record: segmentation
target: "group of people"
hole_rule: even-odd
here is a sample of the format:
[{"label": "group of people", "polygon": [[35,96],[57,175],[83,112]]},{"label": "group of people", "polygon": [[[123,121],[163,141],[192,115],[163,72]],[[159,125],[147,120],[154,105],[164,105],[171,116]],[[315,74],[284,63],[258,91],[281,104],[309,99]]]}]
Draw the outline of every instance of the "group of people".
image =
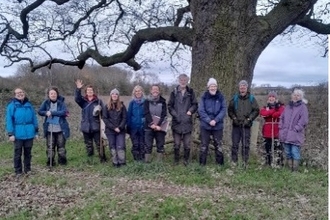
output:
[{"label": "group of people", "polygon": [[[183,146],[183,164],[188,165],[190,159],[191,143],[193,127],[193,115],[197,113],[200,123],[200,146],[199,161],[200,165],[206,165],[210,141],[213,141],[216,164],[224,165],[223,149],[221,145],[223,136],[224,120],[227,114],[232,121],[232,133],[231,162],[232,166],[237,166],[240,142],[241,146],[242,163],[245,167],[249,161],[251,129],[254,120],[260,115],[265,120],[262,131],[265,142],[266,157],[266,164],[270,165],[274,164],[274,152],[277,147],[283,146],[286,158],[286,164],[295,172],[298,168],[300,157],[300,149],[304,142],[304,133],[308,120],[308,112],[303,91],[295,88],[291,96],[291,100],[287,106],[278,101],[277,93],[273,92],[268,93],[267,105],[260,109],[256,99],[248,90],[248,82],[242,79],[238,85],[238,93],[231,98],[227,108],[226,99],[219,89],[216,79],[210,78],[207,83],[207,89],[201,96],[198,103],[194,90],[188,86],[189,78],[186,74],[180,74],[178,78],[178,84],[171,93],[168,102],[161,94],[159,85],[155,84],[150,87],[150,94],[146,96],[142,87],[138,85],[134,87],[131,100],[128,105],[128,110],[120,98],[120,92],[116,89],[111,89],[109,99],[106,104],[99,98],[91,85],[84,86],[81,80],[76,80],[75,101],[81,108],[81,128],[88,158],[94,156],[94,143],[101,163],[108,161],[107,159],[102,142],[102,122],[105,126],[104,133],[107,138],[113,166],[118,167],[126,165],[126,151],[125,134],[129,134],[132,144],[131,152],[135,161],[143,161],[149,164],[152,160],[152,152],[154,139],[156,143],[157,161],[161,161],[164,153],[165,138],[169,121],[167,117],[167,111],[172,117],[171,126],[174,142],[174,164],[179,164],[181,142]],[[38,120],[34,108],[21,88],[16,88],[14,92],[15,97],[8,104],[6,114],[6,128],[9,138],[14,144],[14,167],[16,175],[27,174],[31,172],[31,151],[33,144],[33,140],[38,134]],[[44,135],[47,147],[47,166],[56,166],[55,151],[57,151],[57,163],[61,165],[67,165],[65,144],[70,135],[70,129],[67,121],[68,111],[63,98],[56,87],[50,87],[47,91],[47,97],[42,103],[37,113],[45,118],[43,125]],[[21,159],[23,153],[24,155],[23,166]]]}]

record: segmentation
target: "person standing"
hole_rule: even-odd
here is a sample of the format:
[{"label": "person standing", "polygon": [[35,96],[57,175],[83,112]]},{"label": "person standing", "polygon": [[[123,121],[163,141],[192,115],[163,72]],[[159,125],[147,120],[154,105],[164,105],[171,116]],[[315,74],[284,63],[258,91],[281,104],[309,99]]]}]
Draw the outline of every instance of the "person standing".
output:
[{"label": "person standing", "polygon": [[220,165],[224,165],[224,158],[221,143],[223,136],[223,124],[227,109],[225,98],[222,94],[218,89],[217,82],[213,77],[208,80],[207,86],[208,90],[204,92],[201,98],[199,105],[198,111],[200,119],[200,127],[201,141],[200,154],[199,161],[200,165],[206,165],[206,163],[210,141],[210,137],[212,136],[214,146],[216,163]]},{"label": "person standing", "polygon": [[172,117],[172,125],[171,125],[174,142],[174,162],[176,165],[179,163],[180,153],[180,149],[181,141],[183,141],[184,153],[184,165],[188,165],[190,155],[191,133],[192,133],[193,125],[192,115],[197,111],[198,105],[195,95],[194,90],[188,86],[189,77],[185,74],[179,74],[178,81],[179,85],[171,92],[168,104],[168,109],[169,113]]},{"label": "person standing", "polygon": [[[278,125],[279,123],[279,119],[284,109],[284,105],[280,102],[279,102],[277,97],[277,93],[273,91],[268,93],[267,105],[260,109],[260,116],[264,118],[265,121],[263,125],[262,131],[262,135],[263,135],[266,153],[265,160],[267,165],[271,166],[273,162],[273,159],[280,162],[273,165],[281,165],[282,157],[282,151],[280,143],[278,141],[279,133],[279,129]],[[275,156],[281,158],[273,158],[273,154]]]},{"label": "person standing", "polygon": [[242,142],[242,154],[243,166],[246,168],[249,158],[250,145],[251,129],[253,121],[258,117],[259,113],[259,107],[257,102],[254,96],[248,92],[248,82],[242,79],[239,83],[239,93],[234,95],[229,104],[228,109],[228,114],[232,121],[232,150],[231,155],[232,165],[236,166],[238,161],[238,157],[239,143]]},{"label": "person standing", "polygon": [[98,152],[101,163],[106,162],[105,154],[101,155],[100,148],[101,141],[100,140],[101,134],[100,123],[100,119],[99,114],[102,114],[101,111],[104,105],[101,99],[99,99],[95,93],[93,86],[87,85],[85,89],[85,96],[82,96],[81,91],[84,85],[83,86],[82,80],[78,79],[75,83],[76,83],[75,97],[75,102],[81,107],[82,111],[81,130],[83,134],[84,140],[86,147],[87,156],[90,158],[94,155],[94,150],[93,141],[94,141]]},{"label": "person standing", "polygon": [[[262,135],[264,139],[265,148],[266,152],[265,160],[267,165],[271,166],[273,163],[273,159],[277,162],[274,161],[274,165],[281,165],[283,156],[282,152],[281,145],[278,140],[278,135],[279,131],[278,127],[279,119],[284,109],[284,105],[278,101],[277,97],[277,93],[273,91],[268,93],[267,105],[260,109],[260,116],[264,118],[265,122],[262,128]],[[272,157],[274,154],[275,158]]]},{"label": "person standing", "polygon": [[126,151],[125,136],[126,132],[125,130],[127,111],[125,105],[120,101],[119,92],[116,88],[110,91],[110,97],[108,103],[104,106],[103,113],[103,120],[105,124],[105,133],[109,142],[109,148],[112,156],[112,160],[113,166],[118,167],[126,165]]},{"label": "person standing", "polygon": [[[160,86],[154,83],[151,87],[149,96],[144,103],[145,130],[145,162],[147,163],[151,162],[151,156],[154,138],[156,140],[157,154],[157,158],[158,162],[161,162],[163,157],[166,131],[162,130],[161,126],[166,119],[167,113],[167,108],[166,99],[161,96],[160,91]],[[154,119],[158,118],[158,120]]]},{"label": "person standing", "polygon": [[291,95],[291,100],[284,110],[280,118],[279,127],[279,137],[280,141],[284,144],[284,148],[286,156],[286,163],[293,172],[298,171],[299,163],[301,157],[300,150],[301,152],[301,147],[304,143],[305,139],[305,130],[308,123],[308,110],[306,105],[308,101],[304,97],[304,92],[300,89],[295,89]]},{"label": "person standing", "polygon": [[133,159],[136,161],[142,161],[144,158],[144,123],[145,119],[144,118],[144,103],[145,101],[143,88],[141,86],[137,85],[133,89],[132,93],[132,97],[133,97],[129,104],[127,114],[127,132],[130,136],[130,137],[132,144],[132,148],[131,153],[132,151]]},{"label": "person standing", "polygon": [[[33,106],[26,96],[24,91],[20,88],[16,88],[14,91],[14,97],[9,103],[6,108],[6,131],[9,137],[9,141],[13,142],[14,146],[14,165],[15,173],[16,177],[20,177],[23,173],[27,174],[31,174],[31,159],[32,157],[31,152],[33,145],[33,140],[38,137],[38,120]],[[22,164],[22,152],[24,156],[23,165]]]},{"label": "person standing", "polygon": [[70,135],[70,130],[69,125],[66,119],[68,112],[65,102],[65,98],[59,95],[58,87],[50,87],[47,91],[47,99],[43,101],[38,111],[38,115],[46,117],[43,124],[44,136],[46,138],[47,152],[46,150],[47,160],[47,166],[55,166],[55,147],[57,148],[58,160],[58,164],[62,165],[66,165],[67,163],[66,151],[65,147],[66,141]]}]

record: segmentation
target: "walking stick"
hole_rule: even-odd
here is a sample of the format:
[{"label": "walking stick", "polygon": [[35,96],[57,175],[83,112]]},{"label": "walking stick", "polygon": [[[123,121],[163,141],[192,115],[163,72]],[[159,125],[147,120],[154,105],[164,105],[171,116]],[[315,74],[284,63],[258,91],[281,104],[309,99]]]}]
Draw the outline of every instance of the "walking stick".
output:
[{"label": "walking stick", "polygon": [[271,144],[272,156],[272,168],[275,164],[275,154],[274,150],[275,152],[274,141],[274,121],[272,117],[271,129],[272,127],[272,144],[271,142],[272,146]]},{"label": "walking stick", "polygon": [[242,146],[242,151],[243,157],[242,155],[243,163],[243,168],[246,169],[245,154],[245,146],[246,142],[245,141],[245,134],[244,123],[243,121],[242,128],[242,135],[243,133],[242,137],[243,135]]},{"label": "walking stick", "polygon": [[53,157],[52,159],[53,151],[53,124],[51,124],[50,139],[50,149],[48,149],[49,154],[50,158],[50,162],[49,171],[52,171],[52,166],[53,160],[52,162]]},{"label": "walking stick", "polygon": [[100,129],[100,152],[101,160],[105,159],[104,158],[104,149],[102,137],[102,129],[101,116],[101,112],[99,112]]}]

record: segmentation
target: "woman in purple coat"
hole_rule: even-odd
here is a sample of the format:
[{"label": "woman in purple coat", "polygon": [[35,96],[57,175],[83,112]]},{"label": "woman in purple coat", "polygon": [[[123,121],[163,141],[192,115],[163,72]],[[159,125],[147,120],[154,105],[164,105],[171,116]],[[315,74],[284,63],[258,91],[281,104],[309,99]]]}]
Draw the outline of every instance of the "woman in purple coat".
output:
[{"label": "woman in purple coat", "polygon": [[284,110],[280,118],[279,129],[279,140],[283,143],[287,161],[286,162],[289,167],[292,171],[297,171],[299,166],[300,154],[301,147],[305,140],[305,129],[308,122],[308,110],[306,105],[308,101],[304,97],[304,92],[299,89],[295,89],[291,96],[291,100]]}]

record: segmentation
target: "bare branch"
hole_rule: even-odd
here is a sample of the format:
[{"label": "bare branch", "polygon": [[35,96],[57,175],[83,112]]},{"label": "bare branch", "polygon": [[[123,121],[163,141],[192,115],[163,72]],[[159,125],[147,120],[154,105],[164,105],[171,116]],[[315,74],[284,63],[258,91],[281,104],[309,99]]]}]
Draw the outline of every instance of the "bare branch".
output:
[{"label": "bare branch", "polygon": [[188,12],[190,12],[190,5],[187,6],[182,8],[177,9],[177,17],[174,23],[174,26],[179,26],[180,22],[181,22],[184,14]]}]

